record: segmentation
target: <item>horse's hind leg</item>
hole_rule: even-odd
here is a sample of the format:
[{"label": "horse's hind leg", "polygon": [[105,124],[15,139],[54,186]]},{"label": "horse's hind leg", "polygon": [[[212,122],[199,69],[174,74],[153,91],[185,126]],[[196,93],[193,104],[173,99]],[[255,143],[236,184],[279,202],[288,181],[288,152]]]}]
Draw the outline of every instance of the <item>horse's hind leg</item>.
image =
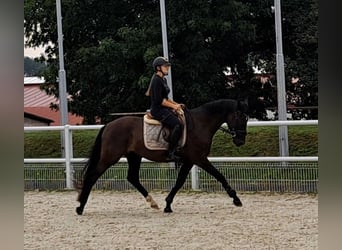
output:
[{"label": "horse's hind leg", "polygon": [[90,193],[93,186],[99,178],[112,164],[104,164],[100,161],[96,167],[97,168],[89,168],[87,172],[85,174],[84,179],[82,184],[82,188],[78,197],[78,201],[80,202],[80,206],[76,208],[77,215],[81,215],[87,202]]},{"label": "horse's hind leg", "polygon": [[141,162],[142,157],[132,152],[127,155],[128,166],[128,170],[127,179],[145,198],[147,202],[149,202],[152,208],[159,209],[158,205],[148,193],[148,191],[144,188],[140,182],[139,174]]},{"label": "horse's hind leg", "polygon": [[175,185],[172,189],[168,195],[165,200],[166,202],[166,208],[165,206],[164,211],[165,213],[169,213],[173,212],[171,208],[171,204],[173,201],[174,197],[179,190],[183,185],[193,165],[194,164],[189,164],[183,163],[183,164],[180,169],[178,175]]},{"label": "horse's hind leg", "polygon": [[233,198],[233,201],[234,205],[238,206],[242,206],[242,203],[237,195],[235,190],[231,188],[226,179],[207,159],[206,158],[206,161],[202,164],[198,164],[199,166],[215,178],[221,183],[223,187],[231,198]]}]

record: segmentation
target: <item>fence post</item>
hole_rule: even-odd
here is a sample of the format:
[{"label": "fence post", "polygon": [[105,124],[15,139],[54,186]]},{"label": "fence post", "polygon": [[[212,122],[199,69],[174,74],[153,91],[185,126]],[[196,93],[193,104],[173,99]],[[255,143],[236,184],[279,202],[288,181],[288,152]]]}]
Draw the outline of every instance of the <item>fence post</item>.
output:
[{"label": "fence post", "polygon": [[71,142],[70,137],[70,127],[69,125],[65,125],[64,127],[65,149],[65,158],[66,176],[66,188],[69,189],[73,189],[73,180],[72,182],[73,176],[73,172],[71,162],[70,153],[72,149],[70,142]]},{"label": "fence post", "polygon": [[194,165],[191,170],[191,185],[193,190],[199,190],[199,185],[198,170],[198,166]]}]

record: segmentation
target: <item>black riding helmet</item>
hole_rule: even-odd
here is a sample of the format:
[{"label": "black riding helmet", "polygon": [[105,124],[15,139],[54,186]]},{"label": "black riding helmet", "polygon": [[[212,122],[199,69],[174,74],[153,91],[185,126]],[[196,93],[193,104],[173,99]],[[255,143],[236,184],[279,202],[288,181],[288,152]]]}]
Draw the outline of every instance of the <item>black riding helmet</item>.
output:
[{"label": "black riding helmet", "polygon": [[156,71],[157,70],[157,66],[167,65],[169,66],[172,64],[170,63],[169,63],[168,59],[164,57],[158,56],[160,57],[156,57],[154,60],[152,65],[154,70]]}]

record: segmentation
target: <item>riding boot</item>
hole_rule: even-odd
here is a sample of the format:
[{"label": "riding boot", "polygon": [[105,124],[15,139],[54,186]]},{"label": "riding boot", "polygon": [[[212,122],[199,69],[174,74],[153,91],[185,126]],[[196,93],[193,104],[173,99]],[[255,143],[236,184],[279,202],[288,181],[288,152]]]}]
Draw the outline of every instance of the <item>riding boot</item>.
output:
[{"label": "riding boot", "polygon": [[169,147],[168,151],[169,149],[167,160],[172,161],[179,161],[180,159],[181,158],[177,155],[176,154],[177,146],[182,134],[182,130],[181,125],[176,125],[171,132],[170,136]]}]

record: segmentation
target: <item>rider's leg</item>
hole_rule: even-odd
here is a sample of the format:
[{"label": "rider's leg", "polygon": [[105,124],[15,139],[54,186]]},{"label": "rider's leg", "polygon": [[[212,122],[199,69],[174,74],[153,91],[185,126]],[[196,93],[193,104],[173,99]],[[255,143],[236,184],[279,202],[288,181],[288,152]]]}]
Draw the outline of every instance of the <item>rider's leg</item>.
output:
[{"label": "rider's leg", "polygon": [[162,109],[159,114],[155,114],[159,116],[160,117],[158,117],[162,124],[170,129],[169,146],[168,152],[169,151],[167,159],[169,161],[175,161],[180,159],[176,156],[176,152],[178,145],[178,143],[182,135],[183,129],[183,125],[180,121],[175,113],[168,109]]},{"label": "rider's leg", "polygon": [[169,148],[168,160],[178,160],[179,158],[180,157],[176,155],[177,146],[182,134],[182,125],[180,124],[178,124],[174,126],[174,127],[171,131],[170,135]]}]

